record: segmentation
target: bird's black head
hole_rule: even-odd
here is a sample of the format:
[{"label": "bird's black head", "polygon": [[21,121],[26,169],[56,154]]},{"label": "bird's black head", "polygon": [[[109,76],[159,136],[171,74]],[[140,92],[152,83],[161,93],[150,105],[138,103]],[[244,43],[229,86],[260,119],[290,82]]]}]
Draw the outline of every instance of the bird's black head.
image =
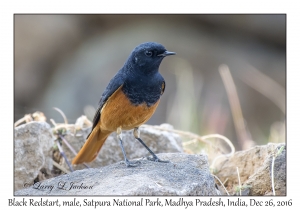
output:
[{"label": "bird's black head", "polygon": [[141,44],[134,49],[128,59],[126,64],[130,66],[130,69],[136,71],[140,72],[144,74],[150,74],[158,71],[159,66],[164,57],[171,55],[175,55],[177,53],[167,51],[164,46],[158,43],[152,42],[147,42]]}]

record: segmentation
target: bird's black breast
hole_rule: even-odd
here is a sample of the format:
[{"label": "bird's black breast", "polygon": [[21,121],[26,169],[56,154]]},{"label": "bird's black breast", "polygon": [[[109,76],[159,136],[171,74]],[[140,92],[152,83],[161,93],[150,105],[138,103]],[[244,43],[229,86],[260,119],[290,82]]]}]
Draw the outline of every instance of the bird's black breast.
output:
[{"label": "bird's black breast", "polygon": [[156,74],[148,76],[140,75],[129,75],[127,76],[123,85],[122,90],[131,102],[131,103],[135,105],[139,105],[143,103],[146,103],[148,107],[149,107],[154,104],[159,100],[164,88],[164,80],[162,76],[161,76],[159,72],[156,73]]}]

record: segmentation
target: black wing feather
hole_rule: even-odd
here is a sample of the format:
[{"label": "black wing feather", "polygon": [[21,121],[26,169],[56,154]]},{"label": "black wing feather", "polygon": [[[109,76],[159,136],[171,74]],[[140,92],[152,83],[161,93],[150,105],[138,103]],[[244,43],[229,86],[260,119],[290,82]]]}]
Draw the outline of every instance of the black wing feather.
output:
[{"label": "black wing feather", "polygon": [[99,102],[98,107],[94,116],[93,120],[93,124],[92,131],[98,123],[100,119],[101,114],[101,110],[103,106],[111,95],[124,83],[124,79],[123,75],[121,71],[119,71],[111,80],[103,93],[101,97]]},{"label": "black wing feather", "polygon": [[162,96],[165,90],[165,81],[162,81],[161,90],[161,94]]}]

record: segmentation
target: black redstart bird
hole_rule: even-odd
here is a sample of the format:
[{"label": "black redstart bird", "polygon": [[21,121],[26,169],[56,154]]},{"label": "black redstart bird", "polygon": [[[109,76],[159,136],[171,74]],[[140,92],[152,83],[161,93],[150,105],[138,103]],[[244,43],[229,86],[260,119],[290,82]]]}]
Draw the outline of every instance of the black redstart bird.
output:
[{"label": "black redstart bird", "polygon": [[110,133],[116,131],[124,157],[127,166],[136,166],[140,162],[133,162],[128,160],[125,153],[122,141],[122,130],[127,130],[134,129],[134,137],[150,152],[152,156],[149,160],[160,162],[169,162],[160,160],[146,145],[140,138],[139,130],[139,126],[148,121],[155,111],[159,103],[160,99],[165,89],[165,83],[164,79],[158,70],[163,58],[170,55],[175,55],[176,53],[167,51],[163,45],[153,42],[148,42],[138,45],[132,52],[124,65],[111,80],[105,90],[100,99],[99,105],[94,116],[92,130],[83,146],[72,162],[72,164],[88,163],[94,160],[97,156],[103,144]]}]

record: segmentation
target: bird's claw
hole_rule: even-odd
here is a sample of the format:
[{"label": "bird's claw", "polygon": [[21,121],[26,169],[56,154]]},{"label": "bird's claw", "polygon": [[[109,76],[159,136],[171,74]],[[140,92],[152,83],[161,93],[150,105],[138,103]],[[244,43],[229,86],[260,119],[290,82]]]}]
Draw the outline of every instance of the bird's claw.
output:
[{"label": "bird's claw", "polygon": [[125,163],[127,167],[135,167],[139,165],[140,164],[142,163],[139,161],[133,161],[125,160]]},{"label": "bird's claw", "polygon": [[170,163],[170,161],[166,160],[162,160],[157,157],[158,156],[154,156],[152,157],[147,157],[148,160],[156,162],[166,163]]}]

